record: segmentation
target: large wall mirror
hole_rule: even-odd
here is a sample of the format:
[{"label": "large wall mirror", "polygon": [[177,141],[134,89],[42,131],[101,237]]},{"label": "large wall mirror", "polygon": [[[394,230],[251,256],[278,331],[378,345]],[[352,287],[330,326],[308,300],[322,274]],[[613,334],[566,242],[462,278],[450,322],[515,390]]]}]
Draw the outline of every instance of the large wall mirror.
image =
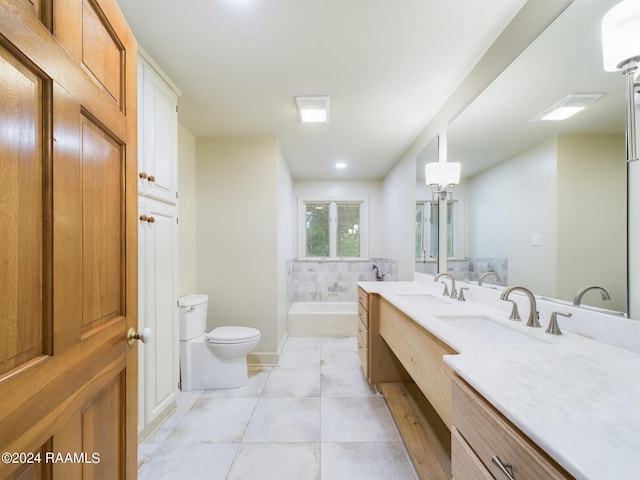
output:
[{"label": "large wall mirror", "polygon": [[[627,313],[627,170],[624,133],[625,117],[624,80],[621,75],[603,72],[600,42],[600,22],[602,17],[618,0],[574,1],[488,88],[486,88],[447,128],[448,161],[462,163],[462,182],[454,188],[452,198],[457,207],[458,224],[452,223],[452,256],[448,262],[448,270],[458,278],[474,282],[488,271],[496,271],[501,278],[487,277],[485,284],[523,285],[542,296],[573,303],[578,295],[582,306]],[[596,93],[596,100],[579,113],[563,121],[535,121],[541,112],[572,94],[582,98]],[[429,145],[418,159],[418,175],[433,147]],[[417,256],[416,271],[423,269]],[[417,189],[419,202],[421,185],[418,178]]]}]

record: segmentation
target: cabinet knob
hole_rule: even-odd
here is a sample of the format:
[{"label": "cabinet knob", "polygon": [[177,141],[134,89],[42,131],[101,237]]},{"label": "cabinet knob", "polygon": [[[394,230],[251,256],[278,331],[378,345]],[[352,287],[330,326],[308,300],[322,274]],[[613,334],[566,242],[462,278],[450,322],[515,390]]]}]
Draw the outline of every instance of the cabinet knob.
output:
[{"label": "cabinet knob", "polygon": [[139,178],[143,179],[147,179],[147,173],[145,172],[140,172],[139,174]]},{"label": "cabinet knob", "polygon": [[149,216],[147,220],[149,223],[153,223],[155,222],[155,218],[153,216]]},{"label": "cabinet knob", "polygon": [[155,182],[155,177],[153,175],[149,175],[147,178],[148,181],[151,182]]},{"label": "cabinet knob", "polygon": [[142,221],[148,221],[148,217],[147,216],[143,214],[144,215],[142,215],[138,218]]}]

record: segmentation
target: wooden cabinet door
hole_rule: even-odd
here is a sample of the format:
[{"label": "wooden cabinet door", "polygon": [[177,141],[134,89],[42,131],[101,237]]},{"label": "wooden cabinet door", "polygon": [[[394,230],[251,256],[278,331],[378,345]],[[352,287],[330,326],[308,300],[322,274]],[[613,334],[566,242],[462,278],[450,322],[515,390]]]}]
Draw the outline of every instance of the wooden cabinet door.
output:
[{"label": "wooden cabinet door", "polygon": [[127,346],[127,329],[137,328],[136,43],[114,0],[5,0],[0,3],[0,273],[0,452],[7,452],[0,463],[0,478],[136,478],[137,462],[137,345]]}]

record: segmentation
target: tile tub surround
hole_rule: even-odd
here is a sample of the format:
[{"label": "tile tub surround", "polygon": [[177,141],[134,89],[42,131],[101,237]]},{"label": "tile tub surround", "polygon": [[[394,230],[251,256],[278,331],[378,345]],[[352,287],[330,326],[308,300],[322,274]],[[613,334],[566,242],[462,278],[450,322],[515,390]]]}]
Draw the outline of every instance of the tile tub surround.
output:
[{"label": "tile tub surround", "polygon": [[[500,291],[468,285],[467,303],[444,299],[445,305],[413,305],[403,293],[440,295],[440,287],[429,276],[416,275],[416,282],[399,282],[382,285],[374,282],[360,284],[369,292],[378,293],[426,329],[461,353],[444,357],[445,361],[496,408],[576,478],[583,479],[635,478],[640,470],[640,459],[636,453],[640,442],[640,358],[640,322],[539,300],[538,307],[542,329],[531,329],[507,320],[511,304],[499,300]],[[545,341],[539,345],[479,344],[474,336],[453,327],[436,316],[448,313],[495,316],[503,322]],[[559,309],[573,312],[571,319],[558,318],[564,335],[557,337],[543,333],[551,313]],[[528,312],[527,297],[516,295],[521,314]]]},{"label": "tile tub surround", "polygon": [[239,479],[254,478],[262,480],[306,479],[353,480],[361,478],[369,480],[416,479],[415,473],[383,398],[370,390],[360,368],[356,351],[357,343],[354,337],[299,337],[288,339],[280,366],[262,370],[251,370],[249,383],[244,387],[229,390],[181,392],[178,396],[176,413],[139,448],[139,479]]},{"label": "tile tub surround", "polygon": [[373,264],[377,265],[381,273],[385,273],[384,281],[397,281],[397,260],[382,258],[372,258],[367,260],[342,261],[338,260],[300,260],[292,259],[288,261],[287,275],[289,307],[295,302],[357,302],[357,288],[356,283],[360,281],[376,281],[375,271],[372,267]]}]

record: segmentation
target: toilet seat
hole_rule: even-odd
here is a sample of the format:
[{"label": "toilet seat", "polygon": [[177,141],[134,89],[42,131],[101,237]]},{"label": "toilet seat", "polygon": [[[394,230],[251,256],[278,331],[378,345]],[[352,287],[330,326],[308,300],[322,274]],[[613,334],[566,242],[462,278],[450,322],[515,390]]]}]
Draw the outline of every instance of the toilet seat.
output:
[{"label": "toilet seat", "polygon": [[210,343],[221,344],[230,344],[248,342],[260,337],[260,330],[249,327],[227,326],[217,327],[205,335],[205,340]]}]

